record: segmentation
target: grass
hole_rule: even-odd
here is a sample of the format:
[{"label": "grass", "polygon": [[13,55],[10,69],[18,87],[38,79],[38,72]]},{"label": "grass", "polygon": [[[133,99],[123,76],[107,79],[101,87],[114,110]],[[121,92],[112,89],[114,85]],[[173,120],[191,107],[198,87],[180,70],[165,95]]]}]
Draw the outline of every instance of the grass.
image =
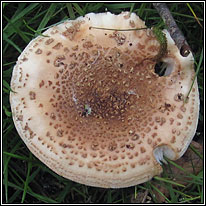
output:
[{"label": "grass", "polygon": [[[18,135],[13,124],[9,101],[10,81],[13,67],[17,58],[31,39],[38,35],[51,25],[55,24],[66,19],[73,19],[91,12],[101,12],[110,11],[117,14],[123,11],[128,11],[137,13],[145,22],[147,26],[152,26],[157,25],[164,29],[164,23],[151,3],[50,3],[14,3],[2,2],[3,14],[3,46],[2,50],[3,58],[3,85],[3,102],[2,144],[3,152],[3,174],[2,199],[3,203],[23,203],[27,204],[31,203],[35,204],[42,203],[130,203],[139,201],[135,198],[142,194],[144,194],[145,202],[160,203],[160,199],[165,203],[203,203],[204,198],[203,193],[203,169],[198,174],[194,173],[189,173],[183,168],[175,162],[168,160],[168,165],[164,165],[164,171],[161,177],[156,177],[151,181],[133,187],[120,189],[105,189],[86,186],[64,179],[53,172],[31,154]],[[203,60],[201,55],[203,50],[203,3],[169,3],[168,5],[178,25],[181,29],[194,53],[195,61],[199,71],[197,77],[199,86],[201,105],[199,122],[197,132],[194,138],[197,141],[203,137],[203,90],[204,86],[203,67]],[[181,173],[177,176],[169,171],[172,166],[176,167]],[[202,157],[199,151],[192,147],[192,151]],[[177,182],[181,179],[181,183]]]}]

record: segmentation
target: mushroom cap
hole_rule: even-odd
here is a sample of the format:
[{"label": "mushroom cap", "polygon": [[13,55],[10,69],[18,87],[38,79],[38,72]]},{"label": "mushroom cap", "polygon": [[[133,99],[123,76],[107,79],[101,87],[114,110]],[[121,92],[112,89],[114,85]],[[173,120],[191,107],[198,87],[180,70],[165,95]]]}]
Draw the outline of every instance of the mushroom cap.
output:
[{"label": "mushroom cap", "polygon": [[167,65],[165,76],[160,76],[155,73],[156,57],[159,53],[160,44],[151,29],[147,29],[132,31],[116,31],[96,29],[90,27],[119,29],[146,28],[145,24],[136,14],[127,12],[115,15],[108,12],[99,14],[89,13],[84,17],[80,17],[75,20],[68,20],[58,25],[51,27],[40,36],[32,40],[19,57],[13,71],[11,86],[10,100],[14,123],[19,134],[31,152],[51,169],[61,176],[86,185],[108,188],[114,188],[127,187],[145,182],[162,172],[161,161],[163,161],[163,155],[173,160],[178,159],[185,152],[195,133],[198,121],[199,105],[199,98],[197,81],[194,82],[188,101],[184,103],[185,98],[195,77],[193,56],[191,52],[187,57],[182,57],[167,31],[163,31],[167,38],[168,51],[161,60]]}]

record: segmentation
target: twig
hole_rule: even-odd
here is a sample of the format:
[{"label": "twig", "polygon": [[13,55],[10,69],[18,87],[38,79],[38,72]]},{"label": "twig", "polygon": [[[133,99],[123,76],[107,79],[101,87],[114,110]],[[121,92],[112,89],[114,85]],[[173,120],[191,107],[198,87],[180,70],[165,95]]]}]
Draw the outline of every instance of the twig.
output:
[{"label": "twig", "polygon": [[148,188],[144,193],[143,199],[142,199],[141,203],[145,203],[148,193]]},{"label": "twig", "polygon": [[153,5],[158,12],[160,16],[161,16],[168,28],[168,30],[172,38],[180,51],[180,54],[185,57],[188,56],[191,51],[191,49],[188,44],[184,36],[181,31],[178,27],[166,4],[164,3],[153,3]]}]

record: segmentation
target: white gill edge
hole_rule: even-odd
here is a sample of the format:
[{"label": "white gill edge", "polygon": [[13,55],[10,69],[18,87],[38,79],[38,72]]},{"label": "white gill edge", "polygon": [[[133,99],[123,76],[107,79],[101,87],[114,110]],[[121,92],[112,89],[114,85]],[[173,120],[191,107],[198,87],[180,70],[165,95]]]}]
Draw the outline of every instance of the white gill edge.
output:
[{"label": "white gill edge", "polygon": [[169,147],[165,145],[161,145],[163,146],[158,146],[158,147],[154,149],[153,154],[157,162],[161,165],[162,165],[162,162],[166,164],[167,164],[167,162],[164,158],[164,156],[170,159],[175,159],[175,155],[176,156],[174,151]]}]

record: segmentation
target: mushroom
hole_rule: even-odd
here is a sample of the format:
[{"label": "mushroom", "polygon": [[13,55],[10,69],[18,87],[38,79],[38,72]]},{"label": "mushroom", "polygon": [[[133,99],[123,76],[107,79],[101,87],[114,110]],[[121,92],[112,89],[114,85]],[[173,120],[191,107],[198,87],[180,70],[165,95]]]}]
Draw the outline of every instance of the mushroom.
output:
[{"label": "mushroom", "polygon": [[[11,82],[11,89],[10,100],[14,123],[19,134],[31,152],[45,164],[58,174],[73,181],[92,186],[107,188],[116,188],[127,187],[145,182],[162,172],[161,164],[164,160],[164,156],[173,160],[180,158],[185,152],[195,133],[198,121],[199,99],[197,82],[195,79],[188,101],[184,101],[189,91],[195,76],[193,65],[194,61],[192,54],[182,58],[178,49],[175,45],[168,32],[164,30],[167,40],[167,52],[162,56],[161,60],[156,58],[160,53],[161,46],[151,29],[147,29],[128,31],[120,31],[121,29],[146,28],[145,24],[136,14],[127,12],[115,15],[108,12],[99,14],[89,13],[84,17],[80,17],[75,20],[68,20],[58,25],[51,27],[40,36],[32,40],[19,57],[13,71]],[[165,75],[161,76],[155,73],[155,65],[161,61],[166,65]],[[116,29],[112,30],[97,29],[93,27]]]}]

